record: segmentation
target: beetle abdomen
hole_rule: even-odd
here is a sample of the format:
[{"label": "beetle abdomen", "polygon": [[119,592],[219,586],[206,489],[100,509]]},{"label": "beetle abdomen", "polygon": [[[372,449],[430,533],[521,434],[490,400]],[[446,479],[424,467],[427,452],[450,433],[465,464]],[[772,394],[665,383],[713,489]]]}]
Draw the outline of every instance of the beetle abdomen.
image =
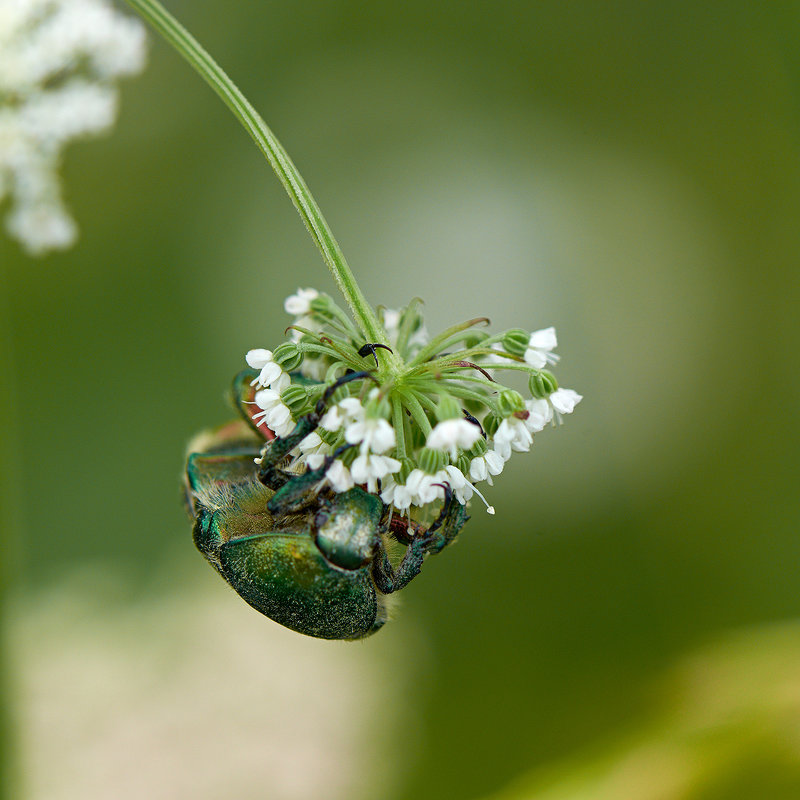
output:
[{"label": "beetle abdomen", "polygon": [[329,563],[318,550],[308,531],[274,531],[259,535],[230,540],[221,547],[219,556],[223,573],[230,584],[251,606],[282,625],[304,634],[327,639],[355,639],[364,637],[378,629],[386,621],[368,567],[358,570],[343,570]]}]

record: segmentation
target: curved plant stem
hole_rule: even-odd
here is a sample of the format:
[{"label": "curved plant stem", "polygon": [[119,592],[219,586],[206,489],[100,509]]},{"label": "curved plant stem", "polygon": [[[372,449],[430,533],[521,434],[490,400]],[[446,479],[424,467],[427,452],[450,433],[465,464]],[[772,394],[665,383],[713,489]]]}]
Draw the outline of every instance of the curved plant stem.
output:
[{"label": "curved plant stem", "polygon": [[[128,4],[167,40],[205,80],[229,108],[254,140],[285,188],[351,309],[357,323],[367,340],[374,343],[389,344],[386,335],[371,306],[362,293],[339,246],[310,191],[286,152],[262,118],[224,71],[184,27],[156,0],[127,0]],[[394,366],[396,361],[391,352],[382,351],[381,355],[385,364]]]}]

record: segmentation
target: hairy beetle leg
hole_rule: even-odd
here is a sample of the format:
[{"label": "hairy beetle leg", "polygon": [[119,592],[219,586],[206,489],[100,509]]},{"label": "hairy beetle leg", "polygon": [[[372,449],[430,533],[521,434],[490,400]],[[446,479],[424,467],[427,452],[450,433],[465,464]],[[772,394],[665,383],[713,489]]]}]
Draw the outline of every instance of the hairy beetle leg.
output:
[{"label": "hairy beetle leg", "polygon": [[[316,429],[332,395],[341,386],[353,380],[373,377],[370,372],[352,372],[341,377],[327,388],[318,402],[314,411],[299,419],[293,430],[286,437],[276,437],[264,451],[258,473],[258,480],[267,487],[276,491],[282,488],[291,480],[298,480],[307,476],[293,476],[278,467],[293,449],[299,445],[302,440]],[[307,484],[312,486],[318,479]]]},{"label": "hairy beetle leg", "polygon": [[322,466],[315,470],[309,471],[302,475],[294,475],[282,485],[268,503],[268,510],[275,515],[282,515],[296,511],[303,507],[314,495],[314,491],[324,478],[328,469],[336,458],[345,451],[355,446],[348,444],[342,446],[326,458]]}]

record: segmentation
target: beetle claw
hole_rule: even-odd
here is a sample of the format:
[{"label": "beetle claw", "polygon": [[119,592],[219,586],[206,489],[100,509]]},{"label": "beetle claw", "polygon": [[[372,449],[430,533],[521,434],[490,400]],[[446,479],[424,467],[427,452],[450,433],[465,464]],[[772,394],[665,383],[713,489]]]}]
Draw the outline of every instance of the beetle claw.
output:
[{"label": "beetle claw", "polygon": [[378,343],[366,343],[358,350],[358,356],[365,357],[370,354],[374,357],[376,366],[378,369],[379,364],[376,352],[377,347],[393,352],[389,346]]}]

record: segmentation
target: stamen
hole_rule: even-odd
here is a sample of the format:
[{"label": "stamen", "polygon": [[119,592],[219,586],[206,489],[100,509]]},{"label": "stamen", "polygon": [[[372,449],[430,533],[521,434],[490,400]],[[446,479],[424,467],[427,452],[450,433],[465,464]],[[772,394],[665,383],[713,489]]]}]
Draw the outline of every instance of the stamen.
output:
[{"label": "stamen", "polygon": [[486,505],[486,509],[488,514],[493,515],[496,513],[494,507],[489,505],[486,499],[477,487],[473,483],[473,489],[474,491],[484,503]]}]

